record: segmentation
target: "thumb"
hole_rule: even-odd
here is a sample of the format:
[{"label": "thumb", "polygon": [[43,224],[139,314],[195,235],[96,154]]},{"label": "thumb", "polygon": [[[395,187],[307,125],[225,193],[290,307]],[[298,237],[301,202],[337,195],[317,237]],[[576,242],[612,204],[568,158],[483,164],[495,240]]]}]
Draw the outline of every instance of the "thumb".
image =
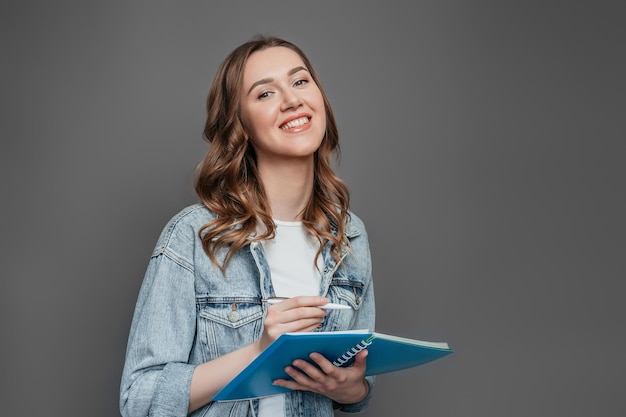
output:
[{"label": "thumb", "polygon": [[368,354],[368,353],[367,349],[364,349],[355,356],[355,361],[353,365],[354,367],[361,368],[365,371],[367,361],[366,358]]}]

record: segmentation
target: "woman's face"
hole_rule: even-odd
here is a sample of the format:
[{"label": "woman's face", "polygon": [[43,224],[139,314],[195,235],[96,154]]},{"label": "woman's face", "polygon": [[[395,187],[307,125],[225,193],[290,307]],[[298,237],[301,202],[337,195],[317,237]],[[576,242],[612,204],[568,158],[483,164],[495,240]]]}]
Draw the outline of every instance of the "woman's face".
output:
[{"label": "woman's face", "polygon": [[326,117],[323,97],[320,90],[299,55],[291,49],[284,47],[272,47],[267,49],[255,52],[248,58],[244,68],[240,106],[242,122],[256,153],[258,162],[285,159],[302,158],[309,159],[320,146],[326,130]]}]

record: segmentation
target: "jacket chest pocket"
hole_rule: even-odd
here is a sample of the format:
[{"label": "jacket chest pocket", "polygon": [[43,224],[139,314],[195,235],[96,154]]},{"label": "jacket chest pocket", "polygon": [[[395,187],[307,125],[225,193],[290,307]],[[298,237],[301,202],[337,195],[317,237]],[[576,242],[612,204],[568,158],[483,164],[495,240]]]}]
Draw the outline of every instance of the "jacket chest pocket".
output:
[{"label": "jacket chest pocket", "polygon": [[329,310],[325,320],[325,330],[330,331],[340,331],[352,329],[355,319],[360,309],[364,285],[362,282],[342,277],[334,277],[332,280],[328,289],[327,296],[331,302],[349,306],[351,309]]},{"label": "jacket chest pocket", "polygon": [[206,360],[210,360],[231,352],[254,342],[262,329],[264,312],[258,299],[240,298],[206,297],[198,301],[198,330],[199,342],[202,346]]},{"label": "jacket chest pocket", "polygon": [[363,294],[364,286],[363,282],[345,277],[334,277],[331,281],[329,289],[329,295],[331,298],[331,302],[334,299],[343,301],[352,307],[353,310],[358,310],[360,307]]}]

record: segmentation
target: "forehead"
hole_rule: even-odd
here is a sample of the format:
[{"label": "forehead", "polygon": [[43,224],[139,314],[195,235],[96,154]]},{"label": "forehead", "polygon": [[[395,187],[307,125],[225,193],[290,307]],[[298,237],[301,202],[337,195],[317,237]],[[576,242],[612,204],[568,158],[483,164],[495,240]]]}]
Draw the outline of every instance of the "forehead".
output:
[{"label": "forehead", "polygon": [[301,66],[306,67],[303,60],[295,51],[285,47],[273,47],[258,51],[250,55],[244,67],[243,78],[243,85],[244,89],[256,82],[262,79],[275,79],[287,76],[288,72],[294,68]]}]

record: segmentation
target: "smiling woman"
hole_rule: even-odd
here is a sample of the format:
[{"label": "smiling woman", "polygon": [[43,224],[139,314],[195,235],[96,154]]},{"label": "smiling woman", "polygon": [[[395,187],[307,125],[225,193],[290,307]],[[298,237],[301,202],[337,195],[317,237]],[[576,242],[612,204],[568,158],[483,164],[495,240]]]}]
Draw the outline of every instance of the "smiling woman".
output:
[{"label": "smiling woman", "polygon": [[[123,416],[167,415],[172,416],[275,416],[311,415],[330,417],[336,407],[346,412],[360,412],[367,407],[375,378],[364,377],[367,351],[358,354],[353,367],[337,368],[326,358],[312,351],[310,361],[284,363],[290,378],[273,381],[291,391],[274,397],[232,402],[214,402],[212,397],[281,334],[288,332],[372,329],[374,325],[374,297],[370,254],[366,230],[361,220],[349,209],[349,189],[331,170],[330,159],[338,150],[338,134],[332,110],[310,61],[298,47],[282,39],[261,36],[238,47],[221,63],[206,100],[208,113],[204,134],[211,146],[198,168],[195,187],[201,202],[183,209],[165,226],[149,262],[133,316],[121,384],[120,405]],[[273,305],[266,300],[279,296],[289,298]],[[343,307],[330,310],[323,308],[329,301]]]},{"label": "smiling woman", "polygon": [[283,47],[274,47],[262,51],[258,51],[251,55],[246,64],[243,75],[243,91],[248,91],[241,99],[241,115],[243,124],[255,150],[259,166],[269,167],[272,162],[280,164],[281,160],[301,157],[304,171],[313,170],[313,154],[320,146],[326,127],[324,103],[321,92],[299,55],[291,49]]}]

